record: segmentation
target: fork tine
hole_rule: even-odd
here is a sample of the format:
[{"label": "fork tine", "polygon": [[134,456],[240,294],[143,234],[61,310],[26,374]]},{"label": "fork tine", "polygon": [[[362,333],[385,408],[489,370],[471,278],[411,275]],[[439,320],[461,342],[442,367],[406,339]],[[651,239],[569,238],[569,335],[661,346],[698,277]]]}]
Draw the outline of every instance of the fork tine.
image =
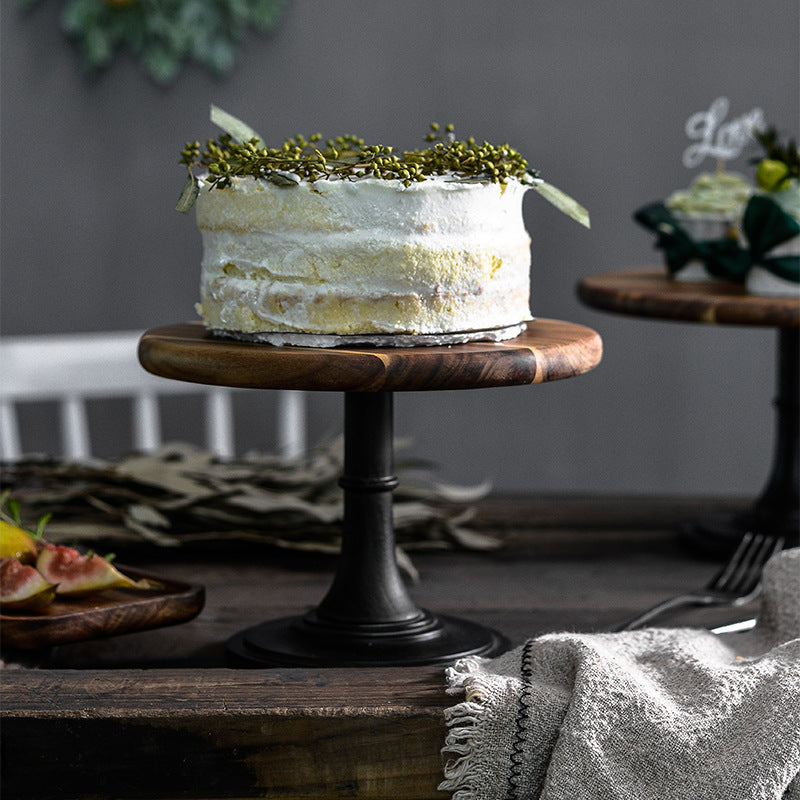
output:
[{"label": "fork tine", "polygon": [[757,533],[753,535],[746,553],[734,572],[730,575],[727,585],[723,588],[727,591],[739,594],[745,593],[745,587],[749,585],[750,576],[754,570],[756,575],[760,575],[760,569],[763,564],[763,554],[771,542],[764,534]]},{"label": "fork tine", "polygon": [[734,552],[727,562],[724,564],[708,585],[708,589],[716,591],[725,591],[727,588],[733,576],[739,569],[742,563],[748,559],[752,543],[755,536],[752,532],[746,532],[743,536]]},{"label": "fork tine", "polygon": [[757,553],[753,558],[748,568],[742,572],[740,579],[737,585],[732,587],[732,590],[743,595],[751,593],[759,584],[764,566],[774,553],[778,552],[783,546],[784,541],[782,537],[765,537],[759,548]]},{"label": "fork tine", "polygon": [[729,592],[741,595],[746,595],[753,591],[759,583],[763,567],[772,555],[783,547],[784,538],[749,532],[742,539],[739,546],[730,561],[726,564],[710,586],[714,591]]},{"label": "fork tine", "polygon": [[748,558],[743,561],[736,573],[732,576],[727,589],[738,594],[748,593],[758,581],[767,556],[771,549],[772,540],[760,534],[756,534],[753,539],[748,554]]}]

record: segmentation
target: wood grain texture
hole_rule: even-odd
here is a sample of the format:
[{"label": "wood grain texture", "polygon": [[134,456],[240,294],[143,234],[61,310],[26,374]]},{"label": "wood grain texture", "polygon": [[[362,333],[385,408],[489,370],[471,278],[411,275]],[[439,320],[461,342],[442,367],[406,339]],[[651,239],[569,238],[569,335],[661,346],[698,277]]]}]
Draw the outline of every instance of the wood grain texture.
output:
[{"label": "wood grain texture", "polygon": [[186,323],[157,328],[147,332],[140,341],[139,358],[146,370],[163,377],[205,384],[250,388],[364,392],[468,389],[542,383],[576,376],[593,369],[602,357],[602,342],[598,334],[589,328],[567,322],[539,319],[528,324],[528,329],[517,338],[503,342],[480,342],[449,346],[403,348],[320,348],[277,346],[215,338],[206,332],[200,323]]},{"label": "wood grain texture", "polygon": [[[251,546],[206,552],[153,550],[136,562],[139,568],[206,586],[207,602],[202,614],[185,625],[55,648],[34,667],[15,666],[11,659],[0,673],[2,684],[2,788],[5,796],[26,800],[117,798],[350,798],[443,800],[436,787],[442,778],[441,748],[445,737],[444,709],[456,699],[446,694],[442,667],[236,670],[224,668],[224,641],[234,632],[266,617],[300,613],[318,601],[329,585],[336,558],[320,554],[283,552]],[[677,535],[681,524],[713,511],[738,509],[747,499],[560,495],[492,496],[477,504],[474,528],[502,539],[504,546],[496,551],[411,552],[411,558],[421,577],[408,588],[422,607],[465,617],[501,630],[516,644],[541,631],[602,629],[663,597],[704,584],[717,568],[685,548]],[[674,624],[720,623],[752,615],[754,608],[690,611]]]},{"label": "wood grain texture", "polygon": [[791,328],[800,326],[800,299],[765,297],[747,294],[744,287],[729,283],[690,283],[670,279],[665,268],[644,268],[632,270],[606,273],[587,277],[578,283],[577,292],[582,302],[596,309],[630,315],[678,321],[734,325]]}]

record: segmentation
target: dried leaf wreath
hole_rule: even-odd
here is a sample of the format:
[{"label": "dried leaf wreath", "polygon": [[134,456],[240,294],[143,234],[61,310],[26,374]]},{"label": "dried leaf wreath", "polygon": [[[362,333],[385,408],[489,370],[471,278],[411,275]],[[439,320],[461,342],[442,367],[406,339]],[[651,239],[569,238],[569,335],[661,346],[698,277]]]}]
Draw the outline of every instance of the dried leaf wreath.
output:
[{"label": "dried leaf wreath", "polygon": [[[3,465],[2,484],[19,502],[24,521],[36,520],[44,514],[53,515],[47,527],[47,540],[55,543],[121,545],[146,542],[161,547],[179,547],[205,542],[251,541],[292,549],[339,552],[344,499],[338,483],[343,461],[343,443],[339,440],[315,449],[301,460],[287,462],[272,454],[251,453],[233,461],[223,461],[202,450],[183,443],[169,445],[152,454],[132,454],[110,461],[67,463],[33,457]],[[393,516],[401,566],[414,573],[405,551],[426,548],[495,549],[500,541],[468,528],[473,503],[489,492],[488,482],[471,488],[436,482],[427,463],[399,460],[395,468],[400,482],[393,496]]]},{"label": "dried leaf wreath", "polygon": [[[175,79],[184,61],[197,62],[215,75],[224,75],[232,69],[240,46],[247,30],[252,27],[263,32],[272,30],[277,24],[288,0],[66,0],[61,13],[61,27],[65,34],[75,41],[84,67],[89,74],[108,67],[118,52],[126,50],[138,59],[155,81],[166,85]],[[23,8],[32,8],[43,0],[24,0]]]}]

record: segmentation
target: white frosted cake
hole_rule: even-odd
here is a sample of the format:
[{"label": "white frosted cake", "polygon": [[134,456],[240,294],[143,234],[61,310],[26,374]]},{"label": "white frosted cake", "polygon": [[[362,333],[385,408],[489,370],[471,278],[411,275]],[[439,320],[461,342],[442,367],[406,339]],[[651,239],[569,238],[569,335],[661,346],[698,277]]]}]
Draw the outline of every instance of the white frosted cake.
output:
[{"label": "white frosted cake", "polygon": [[526,187],[514,180],[506,184],[458,182],[439,177],[405,186],[401,181],[372,178],[302,182],[290,189],[244,176],[223,190],[201,191],[197,203],[197,221],[203,241],[200,314],[209,328],[244,332],[287,331],[329,334],[393,333],[424,334],[513,326],[529,319],[530,240],[523,223],[522,200]]},{"label": "white frosted cake", "polygon": [[[754,187],[741,175],[719,170],[714,173],[702,173],[695,178],[688,189],[674,192],[665,202],[666,207],[670,210],[675,220],[694,241],[699,243],[740,238],[743,212]],[[700,260],[694,258],[672,276],[679,281],[702,282],[714,280]]]},{"label": "white frosted cake", "polygon": [[538,177],[512,148],[442,140],[429,149],[394,155],[384,146],[366,147],[354,137],[341,137],[322,146],[299,137],[272,151],[262,147],[259,137],[244,134],[234,143],[229,135],[209,144],[201,157],[197,142],[183,151],[184,163],[208,168],[203,178],[189,180],[191,204],[196,203],[197,223],[202,235],[201,299],[197,309],[206,327],[216,332],[254,336],[283,333],[344,336],[405,334],[409,336],[495,331],[498,337],[517,335],[530,316],[530,238],[523,223],[522,200],[531,187],[587,225],[589,216],[575,203]]}]

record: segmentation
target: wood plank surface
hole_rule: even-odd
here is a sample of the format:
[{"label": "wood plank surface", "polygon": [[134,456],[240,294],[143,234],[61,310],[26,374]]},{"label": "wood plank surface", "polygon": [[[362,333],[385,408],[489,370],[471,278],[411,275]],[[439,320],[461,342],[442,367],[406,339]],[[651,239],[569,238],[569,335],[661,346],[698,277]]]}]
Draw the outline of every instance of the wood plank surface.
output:
[{"label": "wood plank surface", "polygon": [[[442,667],[343,669],[230,669],[225,666],[224,640],[242,628],[269,618],[301,612],[318,603],[331,581],[335,558],[250,547],[203,551],[138,552],[138,567],[206,587],[206,607],[196,619],[179,626],[58,647],[38,654],[6,653],[1,676],[2,796],[21,798],[343,798],[443,798],[436,788],[442,774],[440,751],[446,734],[442,710],[455,701],[445,693]],[[409,553],[420,577],[409,589],[420,606],[497,627],[517,645],[530,635],[550,630],[600,630],[661,598],[704,584],[715,570],[714,562],[689,550],[680,537],[681,526],[710,512],[739,510],[751,499],[552,496],[490,497],[478,504],[475,528],[501,538],[504,546],[492,552],[453,551]],[[715,624],[753,614],[750,609],[689,611],[673,624]]]},{"label": "wood plank surface", "polygon": [[727,282],[694,283],[671,279],[664,267],[627,270],[588,276],[580,281],[577,290],[579,298],[588,306],[607,311],[644,317],[690,322],[791,328],[800,326],[800,297],[766,297],[748,294],[743,286]]},{"label": "wood plank surface", "polygon": [[602,357],[602,343],[599,334],[587,327],[557,320],[535,319],[518,338],[500,342],[478,342],[449,346],[431,346],[392,348],[318,348],[261,344],[213,337],[198,323],[184,323],[154,329],[144,334],[139,347],[139,360],[147,370],[162,377],[205,384],[235,387],[355,392],[466,389],[542,383],[576,376],[594,368]]}]

